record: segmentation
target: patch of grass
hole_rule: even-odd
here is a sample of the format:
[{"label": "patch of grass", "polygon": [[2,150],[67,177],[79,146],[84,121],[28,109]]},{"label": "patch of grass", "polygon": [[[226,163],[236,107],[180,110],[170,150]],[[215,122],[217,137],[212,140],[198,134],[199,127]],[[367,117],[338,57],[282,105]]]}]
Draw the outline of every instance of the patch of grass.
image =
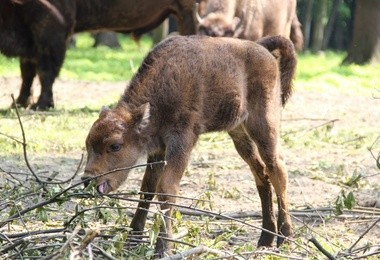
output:
[{"label": "patch of grass", "polygon": [[[112,49],[105,47],[92,48],[94,40],[89,33],[82,33],[77,35],[77,39],[76,48],[69,48],[66,54],[66,58],[60,74],[60,78],[90,81],[124,81],[130,78],[140,65],[143,58],[152,46],[152,40],[147,36],[143,36],[138,46],[130,37],[122,35],[118,35],[122,48],[120,49]],[[347,92],[359,92],[363,89],[370,89],[380,85],[380,64],[360,66],[356,65],[342,66],[340,65],[346,53],[341,52],[334,52],[328,51],[318,55],[307,52],[298,55],[298,62],[296,84],[296,89],[315,90],[320,91],[332,89]],[[7,58],[0,54],[0,76],[20,76],[18,58]]]},{"label": "patch of grass", "polygon": [[297,89],[311,90],[316,91],[328,91],[335,90],[348,93],[359,93],[363,91],[375,88],[380,85],[380,75],[378,72],[380,69],[380,64],[359,66],[354,64],[347,66],[342,66],[341,63],[346,53],[339,53],[327,51],[319,55],[315,55],[310,53],[305,53],[299,54],[296,80],[295,84]]},{"label": "patch of grass", "polygon": [[0,55],[0,76],[5,77],[15,76],[19,76],[20,74],[19,63],[19,59],[17,58],[10,58],[3,56],[5,55]]},{"label": "patch of grass", "polygon": [[143,37],[138,44],[129,37],[127,36],[119,35],[119,41],[122,47],[121,49],[111,49],[107,47],[102,47],[92,48],[94,40],[87,32],[78,36],[76,48],[71,48],[68,50],[64,65],[61,71],[61,77],[64,78],[89,81],[124,81],[130,79],[137,69],[145,56],[152,46],[152,40],[148,37]]},{"label": "patch of grass", "polygon": [[[86,33],[82,33],[77,36],[76,48],[69,48],[66,54],[65,62],[60,74],[61,78],[85,81],[128,81],[138,68],[146,54],[150,49],[153,41],[148,37],[142,37],[139,46],[128,36],[119,35],[119,39],[122,49],[111,49],[107,47],[92,48],[94,41],[90,34]],[[60,106],[58,108],[46,113],[30,113],[24,110],[21,110],[23,124],[26,130],[27,146],[28,152],[39,153],[53,153],[57,154],[69,152],[82,152],[84,145],[84,141],[88,131],[92,124],[98,116],[98,109],[103,104],[107,104],[110,102],[104,102],[94,105],[90,99],[87,105],[79,107],[75,104]],[[7,156],[11,156],[21,152],[22,145],[10,139],[6,135],[14,137],[21,141],[21,133],[15,111],[6,110],[2,110],[0,121],[0,146],[2,147],[0,155]],[[13,58],[9,59],[0,54],[0,76],[6,77],[19,75],[19,68],[18,59]],[[105,96],[103,99],[109,101]]]},{"label": "patch of grass", "polygon": [[[26,111],[21,112],[21,118],[25,132],[28,152],[34,153],[63,154],[69,152],[74,152],[81,153],[84,148],[84,141],[89,129],[98,116],[98,112],[90,111],[79,111],[75,113],[71,113],[68,111],[57,111],[43,113],[34,113],[30,114]],[[22,142],[22,135],[18,121],[15,112],[13,111],[0,119],[0,133],[11,136]],[[13,156],[22,153],[22,145],[12,140],[4,135],[0,135],[0,146],[2,147],[0,155]]]},{"label": "patch of grass", "polygon": [[[77,35],[76,40],[76,48],[69,48],[66,53],[65,61],[60,73],[60,78],[71,79],[85,81],[125,81],[130,79],[141,63],[143,59],[152,46],[151,38],[147,36],[142,37],[138,45],[130,37],[122,35],[118,35],[121,49],[113,49],[106,47],[102,47],[92,48],[94,40],[89,33],[82,33]],[[5,77],[20,75],[18,58],[10,58],[0,55],[0,76]]]}]

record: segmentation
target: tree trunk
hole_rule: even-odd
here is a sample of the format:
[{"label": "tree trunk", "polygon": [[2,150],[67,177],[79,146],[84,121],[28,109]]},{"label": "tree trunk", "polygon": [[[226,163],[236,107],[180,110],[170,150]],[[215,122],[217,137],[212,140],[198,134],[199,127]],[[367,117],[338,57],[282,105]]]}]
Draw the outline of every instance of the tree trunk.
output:
[{"label": "tree trunk", "polygon": [[304,43],[304,49],[306,49],[309,47],[310,43],[311,28],[313,9],[314,0],[306,0],[306,4],[305,11],[302,23],[303,27]]},{"label": "tree trunk", "polygon": [[316,9],[314,27],[313,34],[312,43],[311,47],[313,52],[317,52],[321,50],[322,50],[322,45],[324,33],[324,30],[326,23],[327,12],[328,2],[327,0],[317,0],[317,4]]},{"label": "tree trunk", "polygon": [[121,47],[117,37],[117,34],[114,32],[101,32],[97,33],[94,33],[93,36],[95,40],[94,46],[93,47],[103,46],[107,46],[111,48],[119,48]]},{"label": "tree trunk", "polygon": [[324,31],[324,34],[322,44],[322,50],[325,50],[327,47],[329,43],[333,29],[334,29],[335,22],[338,16],[338,8],[342,1],[343,0],[334,0],[328,22]]},{"label": "tree trunk", "polygon": [[354,0],[344,0],[339,3],[338,12],[329,41],[327,48],[332,48],[337,50],[341,50],[348,51],[350,44],[352,41],[353,26],[354,16],[355,5],[354,4]]},{"label": "tree trunk", "polygon": [[356,2],[354,19],[353,38],[348,53],[347,57],[343,60],[343,64],[349,64],[354,63],[358,64],[373,63],[380,61],[380,0],[357,0]]}]

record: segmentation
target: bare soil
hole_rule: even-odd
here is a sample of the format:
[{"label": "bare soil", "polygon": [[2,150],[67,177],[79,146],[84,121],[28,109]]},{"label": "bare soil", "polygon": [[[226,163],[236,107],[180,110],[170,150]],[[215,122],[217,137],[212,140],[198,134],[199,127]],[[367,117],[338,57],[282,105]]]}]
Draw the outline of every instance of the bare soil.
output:
[{"label": "bare soil", "polygon": [[[380,171],[376,166],[376,162],[367,149],[375,140],[374,135],[370,137],[354,135],[346,142],[354,142],[358,138],[362,138],[367,145],[357,148],[333,143],[323,142],[317,135],[310,145],[284,145],[283,151],[289,172],[289,189],[290,207],[293,211],[305,209],[320,209],[319,213],[323,214],[322,208],[334,207],[335,201],[341,190],[353,191],[357,202],[357,207],[374,207],[380,208]],[[205,198],[204,193],[211,190],[213,210],[217,212],[241,212],[252,211],[260,213],[260,203],[253,179],[248,167],[238,156],[228,138],[212,141],[204,140],[199,143],[193,153],[191,162],[182,181],[180,195],[188,197],[198,197]],[[338,132],[343,129],[360,134],[362,130],[372,129],[376,133],[380,128],[380,100],[373,97],[371,91],[353,95],[332,90],[323,92],[296,90],[283,112],[283,128],[287,137],[302,141],[303,136],[331,121],[332,131]],[[91,101],[101,100],[108,95],[116,96],[124,90],[126,83],[104,83],[58,80],[54,86],[55,102],[58,107],[67,104],[80,103],[84,105]],[[357,218],[332,218],[326,221],[319,218],[303,217],[299,220],[294,219],[295,226],[300,229],[304,225],[303,221],[322,235],[341,242],[347,246],[354,242],[374,220],[366,220],[359,214]],[[18,94],[19,78],[0,78],[0,109],[8,108],[11,102],[10,93]],[[65,155],[67,164],[61,162],[63,157],[56,158],[57,164],[65,173],[77,163],[80,154]],[[356,170],[364,176],[358,188],[350,188],[342,184],[342,179],[351,176]],[[130,176],[124,188],[130,190],[138,190],[143,171],[134,171]],[[380,245],[380,227],[379,222],[362,240]],[[190,201],[183,201],[185,205],[190,205]],[[255,238],[260,234],[257,230]]]}]

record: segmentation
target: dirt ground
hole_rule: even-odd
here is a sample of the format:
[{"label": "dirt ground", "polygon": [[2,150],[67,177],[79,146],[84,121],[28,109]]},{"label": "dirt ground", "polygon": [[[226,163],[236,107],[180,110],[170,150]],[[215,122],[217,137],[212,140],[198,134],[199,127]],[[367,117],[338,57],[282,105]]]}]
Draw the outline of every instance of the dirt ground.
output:
[{"label": "dirt ground", "polygon": [[[347,149],[340,145],[326,143],[317,149],[294,145],[283,149],[289,173],[289,194],[291,210],[314,209],[319,209],[333,206],[337,197],[342,189],[353,190],[359,206],[367,207],[372,206],[380,207],[380,170],[376,168],[376,163],[366,147]],[[249,169],[236,153],[231,142],[227,139],[200,142],[193,153],[192,160],[182,181],[181,195],[188,197],[200,197],[207,191],[212,190],[212,202],[213,210],[217,212],[232,212],[251,211],[260,212],[260,204],[254,181]],[[332,120],[338,119],[333,123],[333,130],[348,129],[360,133],[360,129],[380,129],[380,99],[373,98],[371,90],[357,95],[343,93],[336,91],[330,91],[326,93],[300,90],[296,90],[283,112],[283,127],[293,139],[301,138],[312,129]],[[125,87],[127,83],[99,83],[58,80],[54,86],[55,102],[57,106],[73,103],[80,103],[84,105],[91,100],[102,100],[105,95],[117,96]],[[337,219],[326,221],[303,218],[308,224],[320,227],[323,233],[328,234],[330,230],[338,230],[334,238],[346,240],[348,244],[356,240],[359,236],[374,220],[363,221],[359,218]],[[9,95],[13,92],[17,97],[19,78],[0,78],[0,109],[6,109],[11,102]],[[350,176],[355,170],[364,174],[363,185],[358,189],[347,188],[341,184],[341,176]],[[138,189],[142,171],[135,171],[130,176],[125,189]],[[380,244],[380,227],[379,223],[363,238],[369,242]],[[71,162],[70,167],[77,162],[80,155],[73,153]],[[295,225],[300,228],[304,224],[294,219]],[[370,144],[376,140],[369,140],[364,136],[365,141]],[[321,142],[317,136],[313,142]]]}]

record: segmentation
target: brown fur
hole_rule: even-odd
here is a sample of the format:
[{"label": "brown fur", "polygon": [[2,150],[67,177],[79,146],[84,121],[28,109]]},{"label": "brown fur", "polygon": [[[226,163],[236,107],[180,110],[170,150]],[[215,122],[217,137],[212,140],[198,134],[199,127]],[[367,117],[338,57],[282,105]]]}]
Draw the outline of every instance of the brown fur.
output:
[{"label": "brown fur", "polygon": [[[0,53],[10,57],[20,57],[20,65],[22,80],[21,90],[16,102],[19,106],[26,107],[32,105],[33,109],[45,110],[54,107],[53,91],[52,87],[63,63],[66,50],[66,41],[73,33],[87,31],[96,31],[107,30],[133,34],[137,38],[144,33],[153,29],[159,25],[171,14],[177,19],[179,33],[184,35],[195,34],[196,28],[193,13],[195,0],[115,0],[111,1],[107,0],[0,0]],[[31,103],[31,89],[33,81],[37,74],[41,84],[41,93],[36,104]]]},{"label": "brown fur", "polygon": [[[296,62],[293,44],[284,37],[279,36],[262,39],[258,43],[230,38],[217,38],[197,36],[181,37],[172,37],[155,47],[145,59],[115,108],[111,110],[105,109],[101,112],[98,120],[93,124],[86,141],[88,159],[83,179],[97,176],[98,191],[106,193],[113,191],[127,178],[128,170],[124,170],[105,176],[98,176],[102,173],[115,169],[134,165],[141,156],[148,154],[148,162],[165,160],[168,164],[147,167],[142,181],[141,190],[145,192],[159,193],[158,197],[159,201],[175,202],[175,197],[171,196],[178,193],[181,178],[187,166],[191,151],[201,134],[212,131],[227,131],[231,137],[239,154],[251,168],[262,203],[263,221],[263,228],[287,236],[291,235],[291,220],[288,214],[287,187],[287,171],[279,153],[280,120],[282,107],[291,94],[291,84],[295,72]],[[142,195],[146,202],[140,202],[131,224],[134,231],[143,231],[150,201],[154,195]],[[172,233],[170,220],[171,206],[164,203],[160,208],[167,209],[166,228],[162,227],[161,235],[170,237]],[[275,235],[263,231],[258,244],[262,246],[271,246]],[[276,224],[272,199],[272,184],[278,199],[279,215]],[[156,246],[158,253],[170,250],[171,243],[159,239]],[[283,242],[283,238],[277,238],[278,246]]]},{"label": "brown fur", "polygon": [[296,14],[296,0],[201,0],[202,4],[198,10],[200,14],[198,29],[198,34],[220,37],[232,37],[251,40],[257,40],[262,37],[267,36],[281,35],[291,39],[298,50],[303,49],[303,36],[300,23]]}]

